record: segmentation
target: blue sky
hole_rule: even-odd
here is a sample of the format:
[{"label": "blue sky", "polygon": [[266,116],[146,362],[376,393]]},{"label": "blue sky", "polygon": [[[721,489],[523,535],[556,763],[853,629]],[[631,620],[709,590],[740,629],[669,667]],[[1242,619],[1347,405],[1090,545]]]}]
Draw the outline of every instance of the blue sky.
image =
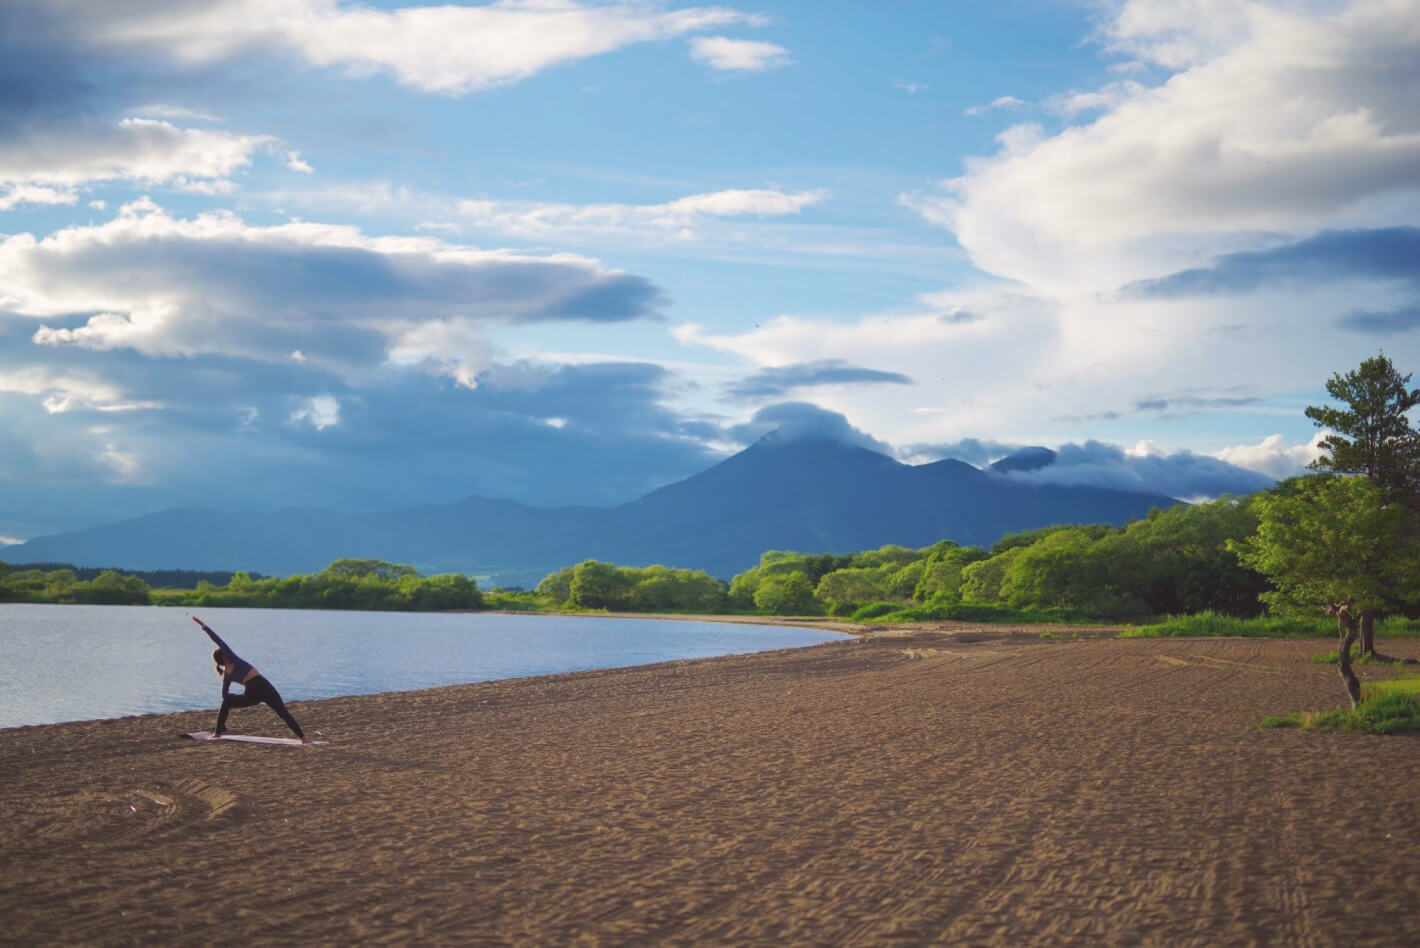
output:
[{"label": "blue sky", "polygon": [[668,2],[347,3],[340,0],[12,0],[0,9],[0,539],[21,539],[187,503],[263,511],[297,503],[381,509],[484,494],[536,503],[617,503],[698,471],[778,425],[844,433],[914,463],[951,455],[982,464],[1025,444],[1067,449],[1043,478],[1152,487],[1192,498],[1245,489],[1303,470],[1318,435],[1302,409],[1325,401],[1324,380],[1382,350],[1408,373],[1420,347],[1420,2],[1410,0],[779,3],[705,6]]}]

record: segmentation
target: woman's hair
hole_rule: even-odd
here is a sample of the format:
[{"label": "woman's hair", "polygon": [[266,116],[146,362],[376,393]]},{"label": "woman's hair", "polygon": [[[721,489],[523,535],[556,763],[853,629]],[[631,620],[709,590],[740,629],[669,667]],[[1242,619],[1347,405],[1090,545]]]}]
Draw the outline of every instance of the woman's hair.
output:
[{"label": "woman's hair", "polygon": [[223,651],[220,647],[214,649],[212,653],[212,657],[215,664],[220,669],[225,663],[225,656]]}]

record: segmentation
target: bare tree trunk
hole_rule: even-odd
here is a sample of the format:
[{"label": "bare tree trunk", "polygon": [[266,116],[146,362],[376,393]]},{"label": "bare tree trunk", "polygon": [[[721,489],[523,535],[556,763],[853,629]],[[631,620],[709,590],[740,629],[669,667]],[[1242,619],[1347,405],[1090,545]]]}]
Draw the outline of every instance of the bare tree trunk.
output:
[{"label": "bare tree trunk", "polygon": [[1339,639],[1338,660],[1339,670],[1353,710],[1360,704],[1361,696],[1360,683],[1352,668],[1350,651],[1357,638],[1358,632],[1356,619],[1351,613],[1349,607],[1343,606],[1337,610]]},{"label": "bare tree trunk", "polygon": [[1360,652],[1363,657],[1377,658],[1375,648],[1374,637],[1375,615],[1371,610],[1361,612],[1360,619]]}]

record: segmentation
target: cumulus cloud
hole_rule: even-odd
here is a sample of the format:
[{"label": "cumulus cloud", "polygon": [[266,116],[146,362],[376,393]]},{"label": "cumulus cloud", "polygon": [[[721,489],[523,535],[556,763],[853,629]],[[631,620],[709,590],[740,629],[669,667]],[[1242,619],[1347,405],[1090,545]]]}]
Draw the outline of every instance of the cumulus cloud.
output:
[{"label": "cumulus cloud", "polygon": [[1099,104],[1112,106],[1100,117],[1049,137],[1029,127],[1007,134],[998,155],[974,162],[939,195],[908,198],[921,213],[953,230],[978,267],[1040,286],[1098,283],[1098,268],[1081,267],[1082,255],[1111,250],[1110,269],[1119,282],[1150,277],[1216,248],[1218,235],[1262,231],[1303,235],[1319,227],[1369,219],[1399,224],[1397,197],[1420,189],[1420,117],[1413,105],[1420,82],[1420,19],[1411,3],[1359,0],[1328,16],[1280,4],[1213,2],[1172,5],[1150,0],[1129,0],[1106,31],[1118,48],[1176,71],[1165,83],[1150,87],[1110,87]]},{"label": "cumulus cloud", "polygon": [[[159,119],[128,117],[111,126],[91,122],[30,128],[25,134],[0,137],[0,185],[7,193],[3,199],[35,200],[35,195],[72,195],[74,186],[119,179],[153,184],[166,183],[187,190],[209,193],[228,188],[231,174],[250,165],[253,152],[271,140],[268,136],[235,134],[216,130],[181,128]],[[70,199],[45,203],[73,203]]]},{"label": "cumulus cloud", "polygon": [[913,379],[900,373],[871,369],[853,365],[841,359],[825,359],[811,362],[767,367],[732,383],[725,389],[732,398],[755,399],[781,396],[798,389],[818,386],[880,384],[911,385]]},{"label": "cumulus cloud", "polygon": [[691,58],[719,71],[755,72],[792,64],[792,60],[787,49],[776,44],[760,41],[742,40],[718,37],[696,37],[690,41]]},{"label": "cumulus cloud", "polygon": [[293,423],[307,423],[319,431],[338,424],[340,420],[340,404],[333,396],[323,394],[304,399],[302,404],[291,414],[289,420]]},{"label": "cumulus cloud", "polygon": [[865,449],[890,456],[894,453],[891,447],[852,425],[844,415],[807,402],[784,402],[760,408],[748,422],[730,427],[728,434],[741,443],[746,444],[765,439],[778,443],[827,440]]},{"label": "cumulus cloud", "polygon": [[659,204],[639,205],[616,203],[584,204],[463,200],[458,203],[459,214],[472,225],[525,236],[541,236],[578,233],[595,234],[651,232],[689,239],[695,237],[695,227],[709,220],[749,217],[773,217],[798,214],[805,208],[822,202],[828,194],[822,190],[787,192],[769,189],[748,189],[701,193]]},{"label": "cumulus cloud", "polygon": [[45,19],[74,31],[87,46],[163,56],[192,67],[256,54],[283,54],[311,66],[340,70],[353,76],[387,74],[403,85],[424,92],[458,95],[527,79],[543,70],[640,43],[656,42],[731,25],[760,25],[763,19],[719,6],[672,9],[636,2],[591,5],[570,0],[505,0],[479,5],[411,5],[389,10],[337,0],[199,0],[178,4],[148,0],[96,5],[78,0],[53,0],[45,11]]},{"label": "cumulus cloud", "polygon": [[1323,428],[1308,443],[1290,446],[1280,434],[1269,435],[1259,443],[1225,448],[1215,453],[1216,457],[1227,463],[1263,474],[1277,480],[1303,475],[1308,472],[1308,466],[1323,454],[1322,441],[1333,433]]},{"label": "cumulus cloud", "polygon": [[[975,402],[1014,407],[976,431],[1020,431],[1020,418],[1047,419],[1052,427],[1112,422],[1138,430],[1140,413],[1198,428],[1205,412],[1261,413],[1271,399],[1313,387],[1340,365],[1367,357],[1376,335],[1401,336],[1415,324],[1415,223],[1420,207],[1420,20],[1412,0],[1341,0],[1325,3],[1126,0],[1114,6],[1096,38],[1135,69],[1127,80],[1044,98],[1041,107],[1066,121],[1062,129],[1023,123],[1001,133],[993,154],[972,160],[938,192],[902,194],[900,203],[950,231],[975,267],[1010,280],[1008,292],[1037,299],[1056,348],[1019,359],[1016,371],[972,388]],[[902,439],[922,443],[971,433],[963,413],[942,412],[937,430]],[[1054,404],[1043,405],[1021,377],[1052,387]],[[1210,393],[1159,394],[1161,386],[1206,388]],[[1227,393],[1244,378],[1249,392]],[[914,379],[931,378],[908,361]],[[816,358],[848,352],[815,351]]]},{"label": "cumulus cloud", "polygon": [[1140,83],[1130,80],[1109,84],[1097,90],[1085,91],[1073,90],[1067,93],[1050,97],[1043,104],[1048,111],[1060,115],[1071,117],[1087,112],[1113,109],[1144,93],[1146,88]]},{"label": "cumulus cloud", "polygon": [[66,228],[41,240],[25,233],[0,240],[0,270],[7,278],[0,304],[11,312],[45,320],[34,334],[35,344],[100,350],[131,349],[151,356],[180,357],[217,353],[285,363],[296,349],[312,364],[354,372],[382,365],[393,353],[411,356],[428,344],[419,327],[432,319],[470,326],[555,320],[616,321],[654,316],[661,297],[656,287],[639,277],[603,269],[590,260],[565,254],[539,257],[480,250],[422,237],[368,237],[355,228],[304,222],[256,227],[227,212],[177,219],[148,200],[128,204],[107,224]]},{"label": "cumulus cloud", "polygon": [[46,205],[72,205],[78,202],[78,193],[68,188],[58,188],[29,185],[10,185],[0,192],[0,211],[6,211],[23,204]]}]

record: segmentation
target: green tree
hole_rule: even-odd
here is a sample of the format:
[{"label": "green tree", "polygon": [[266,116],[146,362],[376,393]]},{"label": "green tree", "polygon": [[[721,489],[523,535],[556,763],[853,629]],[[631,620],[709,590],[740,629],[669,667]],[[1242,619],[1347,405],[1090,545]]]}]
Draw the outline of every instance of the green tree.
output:
[{"label": "green tree", "polygon": [[[384,581],[396,581],[404,577],[421,575],[412,566],[389,563],[381,560],[369,559],[341,558],[328,565],[323,572],[332,577],[355,580],[369,578]],[[232,586],[236,584],[236,576],[233,576]],[[249,580],[245,573],[239,574]]]},{"label": "green tree", "polygon": [[960,600],[963,580],[963,570],[967,565],[990,558],[990,553],[979,547],[961,547],[954,544],[944,547],[939,544],[928,557],[913,596],[918,601],[924,603],[934,599],[943,600]]},{"label": "green tree", "polygon": [[1024,544],[1010,547],[1003,552],[964,566],[961,571],[962,580],[960,590],[962,600],[989,604],[1004,603],[1009,597],[1008,571],[1012,562],[1025,548]]},{"label": "green tree", "polygon": [[1114,546],[1108,542],[1117,535],[1109,534],[1096,540],[1085,529],[1071,528],[1053,532],[1027,547],[1013,548],[1014,557],[1007,567],[1003,588],[1010,590],[1006,600],[1011,607],[1021,609],[1064,609],[1078,614],[1114,618],[1137,617],[1145,611],[1143,603],[1120,587]]},{"label": "green tree", "polygon": [[575,567],[566,567],[544,578],[537,586],[535,591],[537,595],[547,598],[557,605],[565,604],[570,598],[570,587]]},{"label": "green tree", "polygon": [[401,581],[401,588],[409,605],[419,610],[477,609],[483,607],[482,595],[475,582],[466,575],[458,574],[442,574],[426,578],[407,578]]},{"label": "green tree", "polygon": [[761,567],[756,566],[733,577],[728,590],[728,601],[732,609],[747,610],[755,608],[755,595],[762,577]]},{"label": "green tree", "polygon": [[1270,578],[1276,589],[1262,595],[1273,609],[1283,614],[1320,610],[1338,619],[1338,652],[1340,673],[1353,708],[1360,703],[1360,685],[1351,664],[1350,650],[1358,635],[1358,614],[1381,608],[1388,599],[1413,598],[1416,594],[1413,583],[1420,556],[1414,533],[1408,529],[1406,511],[1366,478],[1315,476],[1289,481],[1254,498],[1253,507],[1258,519],[1257,533],[1246,541],[1229,543],[1243,564]]},{"label": "green tree", "polygon": [[630,592],[633,584],[632,578],[612,564],[589,560],[575,566],[569,586],[569,599],[578,607],[592,609],[624,610],[628,608]]},{"label": "green tree", "polygon": [[[1325,472],[1365,475],[1383,491],[1404,500],[1420,515],[1417,493],[1420,489],[1420,433],[1413,429],[1407,414],[1420,403],[1420,389],[1408,389],[1411,374],[1401,375],[1384,354],[1378,354],[1344,376],[1337,372],[1326,384],[1327,393],[1346,407],[1309,406],[1305,412],[1315,425],[1331,431],[1320,443],[1325,452],[1310,466]],[[1360,614],[1362,653],[1375,655],[1373,629],[1376,612],[1385,608],[1384,604]]]},{"label": "green tree", "polygon": [[1335,374],[1326,384],[1327,393],[1345,404],[1345,408],[1308,406],[1304,413],[1319,427],[1331,430],[1321,441],[1323,455],[1310,465],[1319,471],[1365,475],[1384,491],[1410,494],[1420,488],[1420,432],[1413,430],[1407,413],[1420,404],[1420,389],[1407,389],[1411,374],[1401,375],[1383,354],[1363,361],[1358,369],[1345,375]]},{"label": "green tree", "polygon": [[788,573],[775,573],[762,578],[754,594],[754,600],[756,607],[767,613],[779,615],[803,615],[817,612],[814,589],[805,573],[796,571]]},{"label": "green tree", "polygon": [[842,607],[873,602],[885,598],[886,591],[878,570],[866,568],[839,569],[823,576],[819,581],[814,593],[816,598],[833,606]]},{"label": "green tree", "polygon": [[1255,615],[1262,608],[1258,597],[1267,587],[1267,581],[1254,571],[1241,565],[1227,545],[1229,540],[1242,540],[1256,532],[1256,519],[1247,501],[1225,496],[1211,502],[1152,509],[1145,519],[1133,521],[1120,534],[1102,539],[1096,552],[1110,560],[1107,567],[1121,591],[1143,603],[1148,614],[1191,614],[1209,610],[1235,615]]}]

